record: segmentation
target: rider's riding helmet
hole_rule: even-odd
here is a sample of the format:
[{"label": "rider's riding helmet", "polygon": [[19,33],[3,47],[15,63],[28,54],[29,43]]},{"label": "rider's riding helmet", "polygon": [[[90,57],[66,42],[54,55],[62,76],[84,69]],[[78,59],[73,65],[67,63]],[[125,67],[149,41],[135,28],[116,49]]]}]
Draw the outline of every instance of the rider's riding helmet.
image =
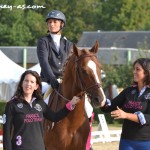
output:
[{"label": "rider's riding helmet", "polygon": [[61,11],[57,10],[53,10],[47,14],[46,19],[46,23],[48,20],[49,19],[57,19],[63,21],[65,27],[66,23],[66,17],[65,16]]}]

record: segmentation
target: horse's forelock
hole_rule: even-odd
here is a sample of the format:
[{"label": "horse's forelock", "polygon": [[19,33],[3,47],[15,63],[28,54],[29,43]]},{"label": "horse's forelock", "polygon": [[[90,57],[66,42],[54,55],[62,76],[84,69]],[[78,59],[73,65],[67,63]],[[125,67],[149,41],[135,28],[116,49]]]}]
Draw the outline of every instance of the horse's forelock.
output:
[{"label": "horse's forelock", "polygon": [[89,54],[90,53],[89,49],[86,48],[81,50],[82,54]]}]

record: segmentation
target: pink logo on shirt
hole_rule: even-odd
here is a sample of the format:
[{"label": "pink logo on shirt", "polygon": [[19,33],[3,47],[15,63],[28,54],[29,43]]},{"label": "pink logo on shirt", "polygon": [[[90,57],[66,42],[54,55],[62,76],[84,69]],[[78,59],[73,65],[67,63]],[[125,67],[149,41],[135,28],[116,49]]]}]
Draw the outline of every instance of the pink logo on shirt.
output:
[{"label": "pink logo on shirt", "polygon": [[26,114],[24,121],[24,123],[28,123],[37,122],[41,122],[42,120],[42,119],[39,115],[38,113],[34,114]]},{"label": "pink logo on shirt", "polygon": [[136,109],[141,110],[142,108],[141,102],[129,101],[128,103],[124,105],[124,108],[131,109]]}]

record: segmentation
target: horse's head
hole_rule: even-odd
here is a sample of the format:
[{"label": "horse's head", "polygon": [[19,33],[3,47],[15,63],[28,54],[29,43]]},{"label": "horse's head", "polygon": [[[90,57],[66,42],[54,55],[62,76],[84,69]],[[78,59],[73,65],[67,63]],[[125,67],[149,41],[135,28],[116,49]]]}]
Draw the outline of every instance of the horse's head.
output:
[{"label": "horse's head", "polygon": [[97,58],[96,54],[98,51],[99,43],[96,41],[95,45],[89,50],[90,49],[84,49],[80,50],[79,47],[78,49],[74,43],[73,47],[73,51],[75,59],[75,70],[76,78],[75,78],[78,89],[79,89],[84,92],[90,97],[92,105],[95,107],[99,107],[103,105],[105,103],[106,99],[101,84],[101,66]]}]

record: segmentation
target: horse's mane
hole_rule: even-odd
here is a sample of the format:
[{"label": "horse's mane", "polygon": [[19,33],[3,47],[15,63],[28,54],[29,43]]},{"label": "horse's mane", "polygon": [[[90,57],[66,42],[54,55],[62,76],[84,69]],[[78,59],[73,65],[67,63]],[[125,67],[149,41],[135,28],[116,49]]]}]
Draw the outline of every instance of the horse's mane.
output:
[{"label": "horse's mane", "polygon": [[63,78],[65,71],[65,69],[68,63],[71,58],[71,57],[73,54],[73,52],[71,51],[66,59],[66,60],[63,65],[62,68],[62,78]]}]

